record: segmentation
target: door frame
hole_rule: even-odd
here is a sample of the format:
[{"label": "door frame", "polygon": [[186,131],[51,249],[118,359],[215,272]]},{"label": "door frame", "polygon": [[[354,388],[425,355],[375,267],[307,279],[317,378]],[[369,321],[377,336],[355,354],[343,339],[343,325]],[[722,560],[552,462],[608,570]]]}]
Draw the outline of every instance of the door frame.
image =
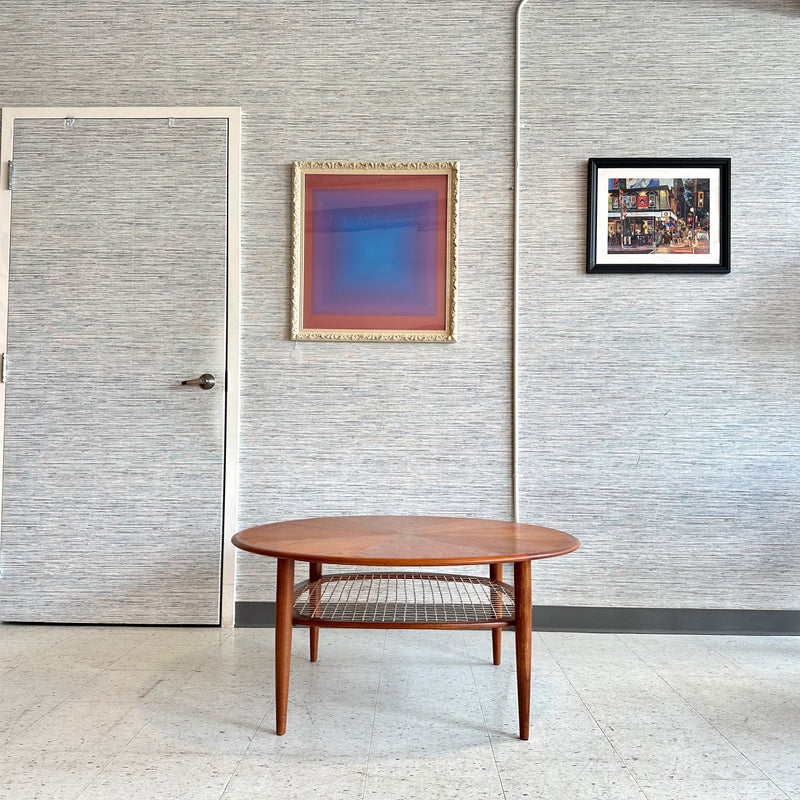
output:
[{"label": "door frame", "polygon": [[[11,207],[13,191],[9,188],[9,161],[13,161],[13,134],[15,121],[23,119],[65,119],[65,126],[70,120],[89,119],[163,119],[167,125],[174,119],[225,119],[228,126],[227,258],[226,339],[226,376],[223,508],[221,555],[220,621],[221,627],[234,627],[235,551],[230,539],[236,531],[238,490],[240,277],[241,185],[241,107],[160,106],[154,107],[2,107],[2,122],[0,128],[0,353],[7,353],[8,288],[11,238]],[[0,477],[2,472],[5,399],[5,382],[0,382]],[[2,480],[0,480],[0,509],[2,505]]]}]

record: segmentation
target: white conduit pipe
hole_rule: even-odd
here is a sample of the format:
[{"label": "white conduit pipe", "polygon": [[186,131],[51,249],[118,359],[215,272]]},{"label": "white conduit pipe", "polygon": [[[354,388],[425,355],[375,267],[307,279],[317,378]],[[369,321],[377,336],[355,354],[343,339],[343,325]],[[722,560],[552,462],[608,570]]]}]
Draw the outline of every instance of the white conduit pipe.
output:
[{"label": "white conduit pipe", "polygon": [[521,0],[517,6],[515,34],[515,120],[514,165],[513,241],[512,316],[512,493],[513,517],[515,522],[520,522],[519,495],[519,461],[518,404],[519,400],[518,351],[518,327],[519,241],[520,193],[520,150],[521,128],[520,96],[521,72],[521,27],[522,11],[528,0]]}]

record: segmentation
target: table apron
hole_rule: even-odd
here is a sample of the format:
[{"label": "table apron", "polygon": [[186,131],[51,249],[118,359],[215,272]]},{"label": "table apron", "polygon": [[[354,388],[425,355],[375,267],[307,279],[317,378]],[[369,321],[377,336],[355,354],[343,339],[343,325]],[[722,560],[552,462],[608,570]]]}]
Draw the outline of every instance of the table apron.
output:
[{"label": "table apron", "polygon": [[461,623],[455,622],[423,622],[419,623],[411,622],[404,623],[400,622],[379,622],[335,621],[305,617],[293,617],[292,622],[294,626],[316,627],[378,629],[388,630],[395,629],[455,630],[460,629],[481,629],[514,627],[514,619],[509,619],[494,621],[468,622]]}]

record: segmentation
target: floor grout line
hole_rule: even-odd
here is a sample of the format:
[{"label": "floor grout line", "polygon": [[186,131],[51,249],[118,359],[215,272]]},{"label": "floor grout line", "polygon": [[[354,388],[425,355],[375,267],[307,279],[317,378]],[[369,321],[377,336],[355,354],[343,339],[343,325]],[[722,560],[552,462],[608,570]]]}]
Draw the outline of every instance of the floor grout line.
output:
[{"label": "floor grout line", "polygon": [[778,784],[776,783],[766,771],[740,748],[709,718],[693,703],[687,698],[683,696],[677,687],[670,683],[668,677],[660,676],[665,683],[696,713],[723,739],[757,770],[763,775],[764,780],[768,781],[774,786],[789,800],[791,800],[791,796]]},{"label": "floor grout line", "polygon": [[[368,694],[357,693],[361,733],[357,745],[338,740],[334,731],[320,746],[308,746],[298,737],[294,747],[262,750],[262,734],[274,706],[253,675],[270,649],[267,637],[242,638],[242,647],[228,651],[231,638],[213,642],[203,639],[196,654],[189,635],[145,637],[133,645],[109,635],[65,641],[62,651],[46,648],[26,662],[25,677],[14,682],[14,692],[0,692],[0,731],[20,721],[25,725],[0,747],[0,792],[8,785],[11,797],[27,797],[32,779],[44,795],[56,791],[67,800],[80,800],[119,793],[127,780],[135,788],[139,752],[148,769],[140,774],[167,796],[185,780],[205,800],[220,800],[269,794],[273,787],[289,800],[307,796],[346,796],[364,800],[388,800],[407,788],[406,797],[435,797],[428,783],[446,788],[467,778],[452,771],[451,755],[469,764],[480,761],[484,800],[508,800],[528,791],[531,796],[677,800],[677,796],[793,798],[799,786],[784,761],[793,753],[782,732],[791,731],[800,694],[791,682],[796,673],[785,651],[745,642],[682,644],[679,636],[639,638],[622,635],[568,639],[561,634],[538,634],[534,643],[555,690],[552,710],[569,738],[571,719],[603,774],[585,765],[544,772],[535,767],[543,756],[534,748],[519,751],[521,762],[514,761],[489,700],[496,697],[488,670],[501,670],[507,679],[513,667],[513,641],[503,668],[490,666],[488,632],[460,631],[460,642],[437,667],[457,662],[463,685],[456,694],[472,707],[465,723],[475,730],[461,742],[445,734],[418,737],[427,746],[410,754],[386,700],[393,664],[418,666],[419,651],[390,648],[389,631],[370,642],[370,684],[375,693],[371,719]],[[206,716],[204,697],[215,699],[220,686],[220,731],[192,740],[185,771],[179,753],[163,747],[147,731],[158,729],[166,708],[182,727]],[[688,744],[719,754],[720,768],[713,763],[698,771],[679,770],[672,785],[666,770]],[[104,663],[121,665],[141,645],[144,649],[141,664],[153,662],[152,675],[131,683]],[[652,746],[637,740],[636,704],[631,705],[628,685],[642,705]],[[419,691],[428,681],[428,671],[413,669],[410,687]],[[267,781],[256,767],[262,754],[272,779]],[[39,739],[25,732],[37,724],[47,741],[38,746]],[[308,763],[302,780],[293,774],[292,763]],[[239,698],[248,713],[231,716],[226,709],[239,706]],[[132,714],[120,717],[113,705],[130,706]],[[739,702],[763,685],[765,696]],[[331,788],[337,780],[348,791],[339,795]],[[625,714],[625,731],[616,725],[616,715]],[[170,777],[159,776],[158,755]],[[147,694],[159,679],[167,682],[154,693]],[[186,662],[187,670],[160,669]],[[331,766],[331,785],[325,778],[324,766]],[[385,743],[393,757],[381,758]],[[790,678],[781,694],[781,676]]]},{"label": "floor grout line", "polygon": [[499,764],[489,728],[482,700],[473,668],[473,660],[470,655],[463,629],[461,633],[462,642],[468,662],[475,692],[483,720],[488,743],[491,751],[493,760],[497,774],[503,800],[507,800],[507,794],[503,782]]},{"label": "floor grout line", "polygon": [[376,694],[373,712],[373,717],[366,763],[364,773],[364,777],[362,785],[361,800],[365,800],[373,745],[378,708],[380,697],[380,689],[384,665],[386,649],[386,644],[389,631],[385,630],[384,632],[381,658],[376,689]]},{"label": "floor grout line", "polygon": [[[66,695],[49,707],[39,716],[34,719],[27,725],[23,728],[15,733],[13,737],[6,742],[6,745],[13,743],[13,741],[21,736],[31,727],[36,724],[47,715],[59,708],[67,702],[76,694],[87,687],[91,683],[110,670],[108,665],[93,675],[87,677],[85,681]],[[63,640],[60,640],[52,646],[44,649],[42,652],[23,662],[19,665],[27,664],[39,655],[54,648]],[[17,669],[16,667],[8,671],[10,673]]]},{"label": "floor grout line", "polygon": [[[786,695],[776,690],[771,684],[766,682],[762,677],[749,669],[741,666],[722,650],[717,642],[713,642],[708,645],[710,651],[714,653],[715,658],[728,663],[737,671],[742,673],[750,679],[755,680],[783,701],[800,709],[800,696],[793,698]],[[714,637],[714,639],[724,639],[724,637]],[[782,639],[785,637],[777,637]]]},{"label": "floor grout line", "polygon": [[[78,800],[104,775],[106,771],[122,754],[126,749],[142,732],[150,723],[151,719],[146,719],[141,726],[128,740],[103,766],[94,778],[74,796],[73,800]],[[185,670],[187,675],[184,681],[174,693],[158,704],[159,709],[166,707],[171,701],[190,681],[188,674],[200,672],[202,667],[206,665],[213,656],[209,655],[199,666],[192,670]],[[151,633],[127,651],[118,659],[102,671],[100,675],[114,671],[109,668],[115,664],[138,647],[155,637],[155,633]],[[217,651],[222,647],[219,641]]]},{"label": "floor grout line", "polygon": [[[558,668],[570,686],[586,712],[608,744],[628,774],[634,782],[641,793],[643,798],[648,798],[648,796],[642,787],[640,782],[627,763],[625,759],[614,744],[590,709],[577,687],[574,684],[564,668],[558,658],[549,647],[544,637],[540,637],[544,647],[556,664]],[[609,634],[617,638],[617,634]]]},{"label": "floor grout line", "polygon": [[262,714],[254,728],[253,735],[249,738],[247,747],[245,747],[232,770],[230,775],[219,795],[219,800],[223,800],[226,793],[242,762],[250,751],[253,743],[266,718],[270,711],[274,711],[275,706],[274,702],[268,702],[263,714]]},{"label": "floor grout line", "polygon": [[769,781],[785,795],[789,797],[779,785],[775,784],[765,770],[763,769],[738,747],[694,704],[679,691],[677,687],[670,683],[669,678],[645,661],[628,643],[623,637],[616,635],[623,645],[628,650],[680,699],[702,719],[724,740],[762,775],[764,779]]}]

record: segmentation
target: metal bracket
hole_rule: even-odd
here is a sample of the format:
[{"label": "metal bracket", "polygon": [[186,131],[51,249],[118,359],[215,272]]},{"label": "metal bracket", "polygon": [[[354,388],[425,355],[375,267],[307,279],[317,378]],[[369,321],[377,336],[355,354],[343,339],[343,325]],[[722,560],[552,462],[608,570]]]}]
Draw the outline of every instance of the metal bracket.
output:
[{"label": "metal bracket", "polygon": [[7,353],[2,353],[0,356],[0,383],[7,383],[8,373],[8,358]]},{"label": "metal bracket", "polygon": [[13,161],[9,160],[8,163],[8,185],[7,187],[9,191],[13,190],[15,187],[15,178]]}]

